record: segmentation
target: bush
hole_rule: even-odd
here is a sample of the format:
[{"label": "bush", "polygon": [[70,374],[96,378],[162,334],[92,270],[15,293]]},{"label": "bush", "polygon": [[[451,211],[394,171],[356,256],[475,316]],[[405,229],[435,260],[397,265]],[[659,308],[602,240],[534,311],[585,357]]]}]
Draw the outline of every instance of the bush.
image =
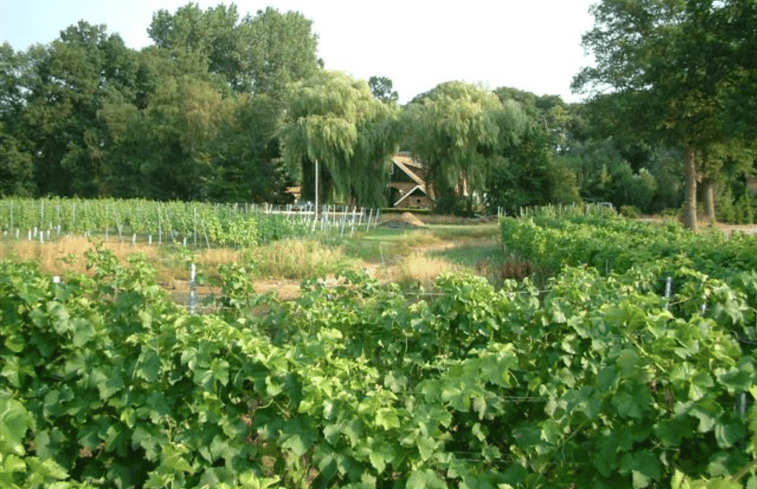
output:
[{"label": "bush", "polygon": [[620,209],[620,214],[624,217],[631,219],[633,219],[641,217],[641,213],[637,207],[632,205],[623,205]]},{"label": "bush", "polygon": [[735,207],[736,219],[737,224],[753,224],[755,221],[755,208],[751,197],[748,191],[736,200],[734,207]]},{"label": "bush", "polygon": [[736,223],[737,219],[737,212],[734,203],[735,200],[731,188],[727,186],[721,186],[716,196],[716,216],[717,220],[726,223]]}]

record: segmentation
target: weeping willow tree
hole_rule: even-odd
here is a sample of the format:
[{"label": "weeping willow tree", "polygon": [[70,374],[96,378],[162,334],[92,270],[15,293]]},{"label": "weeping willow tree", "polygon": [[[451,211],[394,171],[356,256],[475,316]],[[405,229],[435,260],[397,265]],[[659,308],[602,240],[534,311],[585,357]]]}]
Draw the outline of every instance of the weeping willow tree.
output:
[{"label": "weeping willow tree", "polygon": [[471,212],[476,198],[485,192],[493,169],[505,163],[502,148],[516,143],[526,126],[526,118],[519,104],[511,102],[503,106],[494,92],[463,82],[454,81],[440,84],[431,91],[417,97],[408,106],[403,114],[403,126],[407,139],[406,144],[411,151],[423,164],[436,204],[437,210],[443,212],[459,210]]},{"label": "weeping willow tree", "polygon": [[367,82],[354,79],[342,72],[322,71],[307,80],[290,85],[285,97],[286,108],[279,130],[284,163],[296,180],[306,183],[315,166],[315,162],[320,163],[323,195],[332,199],[346,199],[363,206],[384,206],[386,202],[391,156],[397,149],[396,134],[397,108],[381,102],[373,97]]}]

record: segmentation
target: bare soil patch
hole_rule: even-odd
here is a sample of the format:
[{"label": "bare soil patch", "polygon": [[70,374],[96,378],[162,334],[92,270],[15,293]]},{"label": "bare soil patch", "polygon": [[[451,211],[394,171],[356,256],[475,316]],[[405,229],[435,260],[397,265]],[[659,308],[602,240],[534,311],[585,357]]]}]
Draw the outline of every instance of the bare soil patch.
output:
[{"label": "bare soil patch", "polygon": [[[300,293],[300,280],[286,279],[252,279],[253,289],[259,294],[273,293],[280,300],[294,300],[298,298]],[[169,293],[174,300],[179,303],[188,304],[191,291],[191,286],[189,282],[185,280],[174,280],[169,283],[161,284]],[[209,296],[219,295],[221,291],[220,287],[213,287],[205,285],[199,285],[195,287],[196,297],[200,300]]]},{"label": "bare soil patch", "polygon": [[409,212],[406,212],[398,216],[393,216],[385,220],[380,224],[381,226],[397,228],[421,228],[426,227],[425,223],[413,214]]},{"label": "bare soil patch", "polygon": [[[716,226],[728,235],[735,233],[753,234],[757,234],[757,225],[737,225],[719,224]],[[705,229],[709,228],[709,225],[702,227]]]},{"label": "bare soil patch", "polygon": [[[740,225],[720,223],[719,222],[713,225],[708,221],[699,221],[699,230],[708,230],[716,228],[722,231],[728,235],[735,233],[753,234],[757,234],[757,225],[752,224],[750,225]],[[662,223],[667,222],[664,218],[654,217],[639,218],[640,221],[652,223]]]}]

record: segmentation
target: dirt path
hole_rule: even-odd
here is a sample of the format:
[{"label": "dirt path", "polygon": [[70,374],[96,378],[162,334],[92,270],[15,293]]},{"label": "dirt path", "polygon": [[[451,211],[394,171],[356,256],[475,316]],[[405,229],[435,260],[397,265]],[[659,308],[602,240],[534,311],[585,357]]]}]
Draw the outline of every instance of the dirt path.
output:
[{"label": "dirt path", "polygon": [[[750,234],[757,234],[757,225],[737,225],[721,223],[717,223],[714,225],[725,233],[730,235],[735,232]],[[667,222],[662,218],[640,218],[638,221],[652,223],[662,223]],[[712,225],[707,221],[699,221],[699,231],[711,229]]]},{"label": "dirt path", "polygon": [[[736,225],[718,224],[717,226],[725,233],[730,235],[735,232],[739,233],[752,234],[757,234],[757,225]],[[707,226],[702,228],[705,229],[710,226]]]}]

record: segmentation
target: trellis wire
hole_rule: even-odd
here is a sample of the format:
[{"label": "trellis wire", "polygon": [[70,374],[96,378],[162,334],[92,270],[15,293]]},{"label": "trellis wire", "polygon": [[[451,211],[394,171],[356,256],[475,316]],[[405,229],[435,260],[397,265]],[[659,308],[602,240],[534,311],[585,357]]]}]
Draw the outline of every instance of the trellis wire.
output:
[{"label": "trellis wire", "polygon": [[[43,242],[51,239],[55,229],[55,236],[68,235],[103,236],[107,239],[116,234],[121,242],[127,241],[130,232],[132,245],[143,239],[152,245],[155,237],[159,246],[164,244],[164,237],[168,236],[173,244],[197,246],[204,235],[206,246],[211,247],[208,231],[197,207],[193,207],[191,213],[185,216],[186,222],[181,225],[189,228],[182,231],[172,225],[174,214],[172,209],[181,203],[171,203],[139,201],[132,202],[116,200],[100,203],[76,199],[14,199],[0,200],[0,216],[5,204],[5,218],[0,223],[6,237],[15,233],[16,239],[25,230],[29,241],[39,239]],[[276,206],[271,204],[245,204],[213,204],[212,212],[259,213],[285,216],[290,220],[300,219],[310,226],[311,232],[335,236],[353,235],[358,230],[368,230],[378,225],[380,210],[349,206],[328,205],[317,208],[312,204]],[[156,229],[152,232],[143,225],[149,221]],[[128,212],[121,204],[133,206]],[[135,223],[139,223],[141,230],[136,229]],[[40,236],[40,232],[45,232],[48,236]]]}]

